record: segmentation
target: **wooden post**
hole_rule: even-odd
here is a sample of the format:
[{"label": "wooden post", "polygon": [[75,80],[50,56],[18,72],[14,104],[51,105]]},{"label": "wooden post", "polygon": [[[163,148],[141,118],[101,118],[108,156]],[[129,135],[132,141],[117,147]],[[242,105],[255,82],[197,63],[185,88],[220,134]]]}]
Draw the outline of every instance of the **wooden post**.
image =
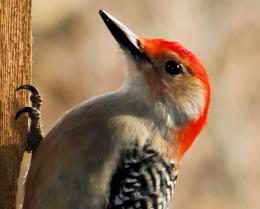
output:
[{"label": "wooden post", "polygon": [[32,40],[31,17],[31,0],[0,0],[0,209],[15,209],[16,205],[15,203],[17,190],[17,182],[24,150],[24,144],[28,127],[26,116],[21,117],[17,122],[14,119],[15,114],[18,109],[29,104],[28,98],[28,93],[24,92],[15,92],[15,90],[19,85],[30,83],[31,79]]}]

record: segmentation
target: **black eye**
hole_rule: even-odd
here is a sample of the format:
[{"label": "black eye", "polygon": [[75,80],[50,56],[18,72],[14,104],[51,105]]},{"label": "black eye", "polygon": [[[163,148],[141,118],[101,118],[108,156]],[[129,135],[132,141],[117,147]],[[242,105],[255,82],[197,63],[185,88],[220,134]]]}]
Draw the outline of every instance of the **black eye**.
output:
[{"label": "black eye", "polygon": [[177,75],[181,73],[182,73],[182,68],[181,64],[175,61],[167,61],[165,65],[165,70],[168,74],[173,75]]}]

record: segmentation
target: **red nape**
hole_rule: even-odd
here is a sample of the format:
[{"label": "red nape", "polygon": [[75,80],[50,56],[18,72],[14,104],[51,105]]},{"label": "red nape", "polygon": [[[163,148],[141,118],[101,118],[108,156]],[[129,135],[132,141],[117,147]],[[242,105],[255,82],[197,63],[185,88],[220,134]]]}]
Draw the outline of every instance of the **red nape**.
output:
[{"label": "red nape", "polygon": [[165,54],[169,54],[172,53],[180,59],[184,64],[190,68],[195,76],[202,81],[206,93],[205,98],[205,106],[203,111],[199,119],[194,121],[190,122],[177,133],[177,137],[178,139],[177,144],[178,144],[177,148],[173,150],[174,154],[173,154],[177,161],[181,160],[183,156],[192,144],[197,136],[199,134],[206,122],[209,105],[210,99],[210,89],[209,80],[205,68],[197,57],[190,51],[177,42],[172,42],[161,39],[149,39],[141,38],[140,41],[142,45],[147,54],[152,58]]},{"label": "red nape", "polygon": [[204,111],[202,115],[197,121],[193,121],[189,122],[186,126],[177,133],[178,142],[178,149],[177,153],[178,153],[177,159],[181,160],[183,157],[183,156],[190,147],[206,123],[208,110],[209,104],[209,99],[207,103],[206,103]]}]

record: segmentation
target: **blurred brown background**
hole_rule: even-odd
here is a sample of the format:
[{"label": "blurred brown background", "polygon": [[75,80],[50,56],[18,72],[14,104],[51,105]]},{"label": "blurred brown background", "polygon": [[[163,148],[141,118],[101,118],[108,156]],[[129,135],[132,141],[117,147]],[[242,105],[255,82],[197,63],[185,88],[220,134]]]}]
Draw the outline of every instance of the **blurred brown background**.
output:
[{"label": "blurred brown background", "polygon": [[[43,122],[45,133],[49,131],[56,119],[72,106],[88,98],[116,89],[122,84],[125,72],[123,57],[115,41],[99,17],[98,12],[100,8],[105,9],[124,23],[138,35],[149,37],[161,37],[165,39],[174,40],[182,43],[199,57],[207,68],[212,87],[212,99],[207,127],[196,141],[193,146],[183,160],[172,208],[179,209],[260,209],[260,203],[260,63],[260,0],[254,0],[195,0],[178,1],[174,0],[133,0],[129,1],[109,0],[105,1],[97,0],[33,0],[33,84],[38,87],[45,99],[42,110]],[[29,155],[26,155],[21,177],[23,176],[28,164]],[[20,183],[18,201],[21,202],[22,192]]]}]

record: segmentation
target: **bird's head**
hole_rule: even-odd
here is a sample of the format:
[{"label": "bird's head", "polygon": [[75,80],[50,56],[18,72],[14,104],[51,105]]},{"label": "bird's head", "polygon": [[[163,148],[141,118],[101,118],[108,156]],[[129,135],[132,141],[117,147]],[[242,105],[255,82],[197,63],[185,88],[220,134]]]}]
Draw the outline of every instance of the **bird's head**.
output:
[{"label": "bird's head", "polygon": [[195,138],[200,132],[206,122],[210,98],[210,87],[208,77],[204,67],[195,55],[185,48],[180,44],[176,42],[172,42],[161,39],[155,39],[139,38],[120,22],[103,10],[100,10],[100,14],[105,23],[112,34],[128,57],[128,66],[130,85],[144,98],[153,106],[155,111],[163,118],[168,128],[166,133],[168,140],[173,139],[173,149],[170,149],[179,160],[191,145]]}]

